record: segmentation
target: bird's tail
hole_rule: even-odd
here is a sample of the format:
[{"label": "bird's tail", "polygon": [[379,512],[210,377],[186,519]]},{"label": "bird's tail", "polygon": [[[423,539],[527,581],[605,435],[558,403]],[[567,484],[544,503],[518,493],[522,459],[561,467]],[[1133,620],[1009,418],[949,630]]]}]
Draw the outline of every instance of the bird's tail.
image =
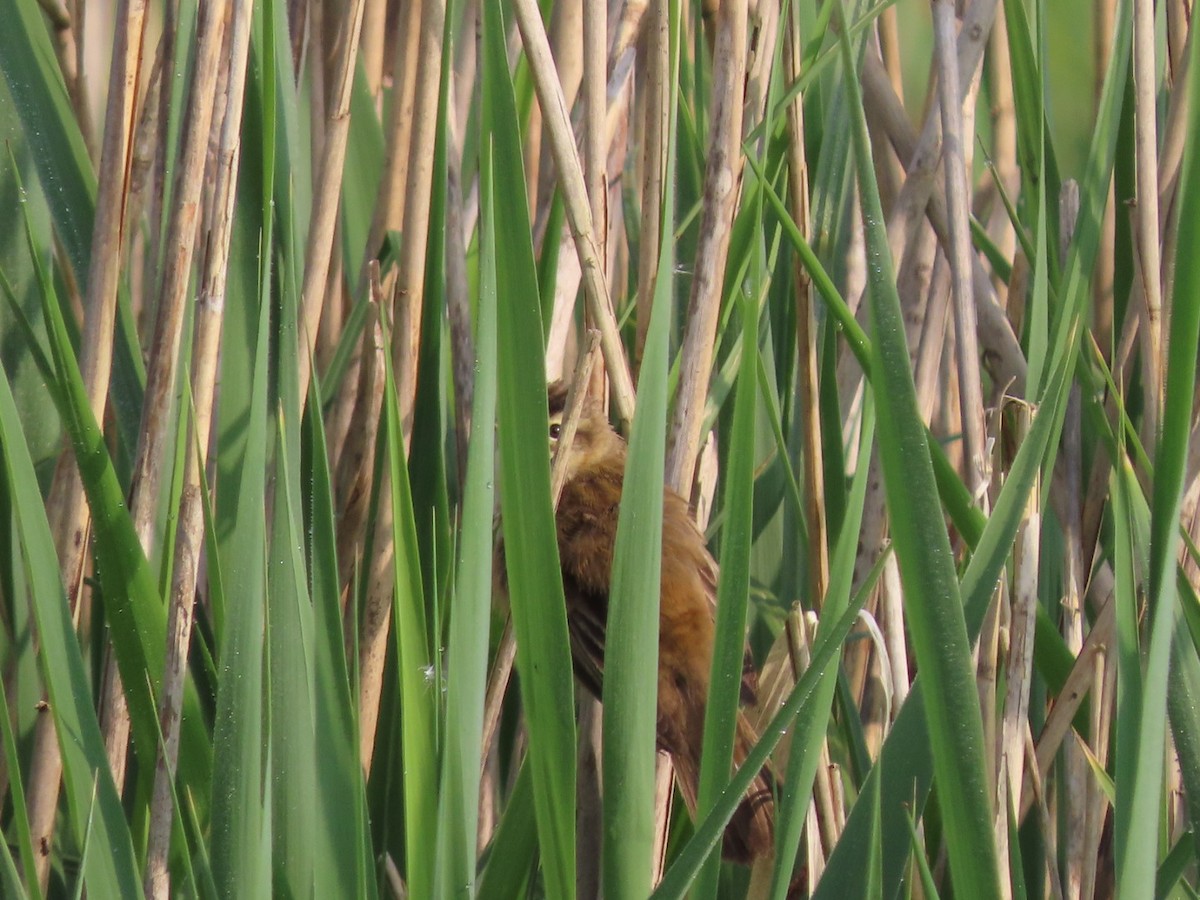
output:
[{"label": "bird's tail", "polygon": [[[760,770],[735,811],[725,831],[721,856],[728,861],[747,865],[773,853],[776,780],[769,764]],[[699,754],[679,753],[673,756],[680,791],[691,813],[695,816],[699,779]],[[733,751],[734,770],[740,768],[758,736],[743,714],[739,711]]]}]

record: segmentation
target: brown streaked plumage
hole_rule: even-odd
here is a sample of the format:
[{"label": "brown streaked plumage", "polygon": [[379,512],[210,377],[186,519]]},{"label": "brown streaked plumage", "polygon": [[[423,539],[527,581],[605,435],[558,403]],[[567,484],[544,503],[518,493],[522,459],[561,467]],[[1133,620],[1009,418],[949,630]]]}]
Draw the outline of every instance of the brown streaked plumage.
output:
[{"label": "brown streaked plumage", "polygon": [[[664,488],[659,657],[657,736],[659,746],[672,754],[681,793],[693,814],[696,806],[704,717],[713,648],[717,567],[681,496]],[[586,399],[566,463],[567,478],[556,516],[558,547],[563,578],[573,662],[577,677],[598,699],[601,695],[608,599],[618,515],[626,457],[626,442],[612,429],[599,403]],[[772,772],[764,767],[734,815],[724,836],[723,857],[746,864],[773,851],[774,794]],[[566,400],[566,386],[557,382],[548,389],[552,447],[556,442]],[[733,762],[739,766],[757,737],[743,714],[738,713]],[[747,653],[742,682],[742,701],[752,702],[756,687],[756,673]]]}]

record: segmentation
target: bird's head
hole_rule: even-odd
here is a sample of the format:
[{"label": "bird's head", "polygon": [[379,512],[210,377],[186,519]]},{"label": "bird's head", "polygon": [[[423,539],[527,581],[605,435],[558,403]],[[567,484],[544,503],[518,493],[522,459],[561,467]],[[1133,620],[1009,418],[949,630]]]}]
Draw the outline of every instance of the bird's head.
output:
[{"label": "bird's head", "polygon": [[[595,398],[588,396],[584,400],[567,461],[567,474],[568,480],[579,471],[602,462],[611,461],[623,463],[624,459],[625,443],[610,425],[602,406]],[[564,423],[568,385],[560,380],[548,385],[549,442],[551,455],[557,450]]]}]

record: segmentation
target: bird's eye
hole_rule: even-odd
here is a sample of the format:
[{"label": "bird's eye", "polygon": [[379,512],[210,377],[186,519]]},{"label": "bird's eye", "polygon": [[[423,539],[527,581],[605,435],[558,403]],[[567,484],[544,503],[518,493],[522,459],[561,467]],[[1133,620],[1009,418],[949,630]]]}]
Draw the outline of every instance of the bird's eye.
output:
[{"label": "bird's eye", "polygon": [[556,422],[549,425],[549,435],[552,440],[558,440],[561,432],[561,425]]}]

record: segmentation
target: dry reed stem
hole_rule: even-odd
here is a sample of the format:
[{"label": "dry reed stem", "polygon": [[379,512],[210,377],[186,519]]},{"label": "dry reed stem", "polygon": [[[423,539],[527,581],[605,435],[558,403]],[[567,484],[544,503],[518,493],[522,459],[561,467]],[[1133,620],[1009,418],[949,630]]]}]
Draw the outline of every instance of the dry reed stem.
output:
[{"label": "dry reed stem", "polygon": [[[1067,678],[1054,700],[1037,740],[1037,758],[1039,770],[1045,775],[1049,770],[1064,739],[1071,729],[1074,717],[1083,700],[1093,688],[1094,667],[1096,659],[1106,654],[1115,639],[1115,604],[1112,598],[1112,571],[1106,568],[1097,571],[1090,592],[1105,599]],[[1021,796],[1020,812],[1022,819],[1028,811],[1033,799],[1027,785]],[[1093,713],[1102,702],[1101,697],[1093,696],[1091,703]]]},{"label": "dry reed stem", "polygon": [[[550,16],[548,40],[552,50],[556,78],[561,91],[565,108],[569,110],[574,108],[583,79],[585,46],[583,35],[585,3],[581,0],[567,0],[555,3]],[[532,107],[530,125],[525,130],[527,137],[523,150],[527,160],[532,159],[526,174],[530,196],[530,207],[534,212],[535,247],[543,246],[547,237],[545,231],[553,197],[556,172],[548,123],[543,120],[540,102]]]},{"label": "dry reed stem", "polygon": [[[182,136],[182,147],[166,243],[165,267],[159,292],[133,476],[130,510],[138,540],[148,559],[153,557],[160,489],[168,459],[165,452],[176,432],[173,411],[178,371],[180,341],[201,209],[204,172],[211,130],[220,55],[228,11],[225,3],[211,2],[203,4],[198,15],[196,53]],[[123,784],[130,725],[119,673],[113,668],[107,683],[103,713],[106,748],[118,790]]]},{"label": "dry reed stem", "polygon": [[[1039,549],[1041,537],[1040,481],[1036,478],[1027,500],[1014,545],[1013,567],[1014,571],[1006,671],[1006,690],[1001,728],[1001,759],[1005,768],[1006,786],[996,799],[997,845],[1007,847],[1009,830],[1008,814],[1009,806],[1008,796],[1021,797],[1024,768],[1025,736],[1028,719],[1032,673],[1034,629],[1038,604]],[[1032,408],[1021,401],[1013,400],[1006,405],[1013,411],[1012,438],[1016,447],[1025,440],[1032,420]]]},{"label": "dry reed stem", "polygon": [[981,627],[976,647],[976,687],[980,705],[983,730],[983,748],[986,784],[999,786],[1003,784],[999,757],[1000,750],[996,715],[999,665],[998,659],[1001,652],[1000,639],[1006,610],[1009,603],[1009,586],[1006,578],[1002,578],[994,590]]},{"label": "dry reed stem", "polygon": [[942,132],[941,160],[944,168],[949,244],[947,255],[950,264],[959,384],[961,428],[967,487],[978,503],[985,503],[988,479],[982,389],[980,378],[976,317],[971,277],[973,251],[970,233],[970,212],[967,194],[966,149],[963,128],[958,67],[953,56],[955,45],[955,16],[953,3],[948,0],[937,0],[932,4]]},{"label": "dry reed stem", "polygon": [[[1008,385],[1013,395],[1024,396],[1027,366],[1021,347],[1004,312],[998,305],[987,273],[978,259],[972,256],[972,289],[975,294],[978,336],[983,361],[998,388]],[[891,92],[881,66],[868,54],[863,71],[863,91],[868,113],[868,123],[871,127],[882,126],[901,158],[914,158],[921,149],[921,141],[904,115],[898,101]],[[919,218],[911,213],[922,209],[944,249],[948,242],[944,193],[935,185],[928,163],[919,163],[920,176],[914,168],[918,161],[911,166],[898,204],[889,217],[889,244],[894,251],[907,245],[904,234],[895,230],[903,223],[892,224],[900,208],[908,211],[903,215],[912,224]],[[925,207],[915,202],[925,190],[929,192]],[[906,197],[911,183],[913,195]],[[903,254],[897,258],[903,264]],[[980,3],[969,8],[974,11]]]},{"label": "dry reed stem", "polygon": [[662,236],[662,221],[670,121],[669,22],[666,0],[654,0],[652,14],[647,22],[647,31],[644,51],[638,58],[645,64],[637,66],[639,74],[645,72],[638,85],[638,94],[642,98],[644,129],[641,144],[641,210],[639,255],[637,272],[635,366],[640,366],[655,291]]},{"label": "dry reed stem", "polygon": [[656,887],[662,879],[665,870],[669,835],[669,830],[666,826],[669,820],[674,798],[674,770],[669,754],[663,751],[658,751],[656,757],[654,803],[656,814],[651,884]]},{"label": "dry reed stem", "polygon": [[880,13],[877,22],[877,31],[880,56],[895,94],[903,101],[904,94],[901,47],[897,12],[894,5],[890,5]]},{"label": "dry reed stem", "polygon": [[[453,122],[457,134],[461,135],[466,134],[471,110],[475,84],[479,49],[477,39],[459,41],[453,73],[452,82],[466,87],[457,91],[457,98],[452,108],[454,117]],[[477,35],[481,0],[466,0],[462,8],[462,17],[460,34]],[[474,228],[465,228],[464,233],[471,233]]]},{"label": "dry reed stem", "polygon": [[[574,324],[575,303],[583,275],[581,260],[577,252],[569,223],[564,223],[560,234],[554,238],[560,242],[554,279],[554,301],[545,361],[547,381],[562,378],[564,367],[571,363],[575,337]],[[619,187],[625,158],[627,154],[628,118],[632,93],[630,88],[633,71],[633,55],[629,54],[618,60],[608,82],[608,111],[606,117],[607,162],[610,194],[620,199]],[[608,230],[617,237],[610,245],[609,259],[604,260],[606,280],[611,280],[608,270],[615,262],[616,254],[624,249],[625,243],[620,233],[623,207],[619,201],[609,205],[614,219]]]},{"label": "dry reed stem", "polygon": [[1179,175],[1181,170],[1183,150],[1188,134],[1190,79],[1182,78],[1171,92],[1164,122],[1158,170],[1159,198],[1159,227],[1163,240],[1160,275],[1163,295],[1169,297],[1173,296],[1175,255],[1179,229],[1175,225]]},{"label": "dry reed stem", "polygon": [[[125,243],[125,214],[143,46],[146,4],[144,0],[119,0],[115,13],[114,42],[90,262],[79,368],[93,415],[98,423],[104,423],[112,360],[113,337],[120,267]],[[87,554],[89,513],[72,451],[67,450],[60,456],[46,506],[60,566],[60,574],[71,610],[76,610],[82,587],[82,574]],[[38,716],[29,780],[28,807],[31,835],[39,851],[36,858],[38,882],[44,894],[48,882],[55,814],[61,777],[61,762],[52,715]]]},{"label": "dry reed stem", "polygon": [[[149,316],[154,311],[148,300],[154,295],[159,273],[157,249],[161,232],[162,191],[154,190],[161,177],[154,169],[166,135],[161,126],[164,75],[173,58],[174,33],[163,33],[158,43],[135,133],[130,179],[128,221],[147,220],[149,234],[138,235],[139,240],[130,260],[130,276],[133,311],[139,334],[149,333],[154,328]],[[139,268],[134,262],[139,255],[142,263]],[[165,29],[173,26],[169,21],[164,23]]]},{"label": "dry reed stem", "polygon": [[375,257],[388,230],[400,229],[402,223],[411,143],[416,68],[421,30],[421,3],[417,0],[410,0],[397,17],[393,64],[393,92],[388,123],[385,129],[386,140],[384,165],[364,256],[357,282],[359,292],[363,291],[367,278],[367,266]]},{"label": "dry reed stem", "polygon": [[[142,267],[131,266],[133,313],[139,324],[139,332],[149,331],[152,325],[141,316],[149,316],[151,305],[145,302],[156,280],[161,207],[163,199],[158,191],[146,191],[147,183],[154,174],[154,164],[160,135],[163,73],[173,51],[174,35],[164,35],[159,43],[138,122],[133,145],[127,219],[132,222],[141,219],[145,200],[150,199],[153,237],[141,242],[140,251],[144,259]],[[130,731],[127,704],[116,658],[110,644],[106,647],[101,682],[102,697],[99,718],[107,757],[118,794],[123,791]],[[170,14],[165,12],[166,26],[170,27]],[[144,279],[143,284],[135,284],[138,274]],[[152,550],[144,544],[143,551],[149,556]]]},{"label": "dry reed stem", "polygon": [[[1133,61],[1135,141],[1136,201],[1133,208],[1135,245],[1146,326],[1142,332],[1146,401],[1144,410],[1143,435],[1150,439],[1156,435],[1163,402],[1166,358],[1163,349],[1163,301],[1160,279],[1161,268],[1158,201],[1159,195],[1158,165],[1154,7],[1151,0],[1134,0]],[[1148,439],[1145,443],[1150,454],[1156,441]]]},{"label": "dry reed stem", "polygon": [[369,92],[378,105],[382,103],[382,92],[385,64],[385,50],[387,31],[386,27],[388,7],[388,0],[366,0],[362,18],[361,39],[363,66]]},{"label": "dry reed stem", "polygon": [[[404,457],[409,452],[424,293],[429,211],[431,202],[434,150],[445,9],[444,0],[425,0],[420,4],[418,58],[413,91],[411,135],[404,192],[403,242],[398,270],[391,353],[395,375]],[[381,502],[376,519],[370,575],[359,635],[362,668],[359,687],[360,749],[364,770],[369,772],[374,748],[394,587],[393,521],[389,502]],[[380,497],[389,498],[392,488],[386,467],[380,483]]]},{"label": "dry reed stem", "polygon": [[[611,270],[607,266],[610,223],[608,205],[608,146],[606,122],[607,106],[607,11],[605,2],[583,2],[582,52],[583,72],[583,106],[584,120],[583,133],[585,181],[591,219],[595,233],[597,255],[605,269],[605,284],[614,284]],[[605,381],[603,371],[599,370],[593,374],[592,392],[601,398]],[[587,309],[585,316],[586,327],[596,328],[595,314]],[[610,294],[608,302],[611,309],[613,300]]]},{"label": "dry reed stem", "polygon": [[[1058,875],[1058,856],[1055,839],[1054,820],[1047,805],[1045,788],[1040,773],[1032,763],[1035,758],[1035,751],[1027,719],[1022,723],[1023,741],[1023,755],[1027,768],[1028,777],[1033,789],[1038,808],[1041,829],[1041,833],[1044,837],[1043,857],[1046,865],[1047,882],[1049,887],[1048,894],[1054,900],[1064,900]],[[1011,796],[1005,796],[1006,809],[1010,807]]]},{"label": "dry reed stem", "polygon": [[[1092,704],[1091,733],[1089,737],[1090,746],[1095,748],[1095,757],[1101,766],[1107,766],[1113,715],[1115,711],[1117,653],[1103,652],[1096,660],[1096,671],[1092,697],[1100,699]],[[1102,879],[1108,882],[1107,893],[1099,896],[1113,896],[1113,863],[1110,855],[1104,871],[1099,868],[1104,861],[1100,851],[1110,804],[1100,785],[1094,779],[1090,782],[1091,796],[1085,845],[1088,854],[1082,896],[1087,897],[1097,896],[1097,886],[1103,884]]]},{"label": "dry reed stem", "polygon": [[485,698],[483,725],[481,733],[481,768],[485,768],[488,763],[493,741],[497,732],[504,701],[516,655],[516,645],[510,616],[506,622],[489,675]]},{"label": "dry reed stem", "polygon": [[333,85],[332,103],[325,126],[304,261],[304,270],[301,295],[301,345],[298,355],[298,391],[302,406],[306,402],[312,361],[315,357],[334,244],[350,121],[350,102],[365,0],[350,0],[336,33],[334,57],[336,66]]},{"label": "dry reed stem", "polygon": [[38,4],[45,15],[49,25],[56,55],[75,118],[79,126],[89,158],[96,160],[95,134],[86,87],[85,68],[83,61],[84,46],[82,24],[82,9],[78,17],[58,0],[38,0]]},{"label": "dry reed stem", "polygon": [[150,820],[144,890],[149,898],[164,898],[170,895],[169,855],[172,820],[171,782],[178,755],[181,703],[193,618],[198,573],[203,542],[203,496],[201,487],[211,432],[226,288],[229,245],[232,228],[240,150],[242,110],[250,39],[252,0],[240,0],[231,11],[228,75],[224,106],[224,116],[214,160],[213,189],[204,241],[195,326],[192,379],[193,427],[189,443],[177,534],[162,691],[158,717],[164,745],[156,763]]},{"label": "dry reed stem", "polygon": [[514,0],[513,6],[540,106],[550,139],[569,223],[582,269],[587,306],[601,334],[601,346],[618,415],[625,431],[632,422],[634,406],[634,390],[631,375],[613,313],[603,270],[604,260],[599,252],[580,163],[562,94],[554,73],[554,66],[544,28],[534,0]]},{"label": "dry reed stem", "polygon": [[924,422],[931,423],[935,406],[940,398],[941,387],[939,377],[939,370],[947,336],[947,326],[950,319],[951,296],[952,292],[950,286],[951,275],[949,265],[944,254],[937,252],[936,237],[927,226],[918,232],[918,240],[924,243],[928,240],[933,258],[933,265],[929,283],[926,306],[921,322],[921,332],[913,364],[915,384],[920,412]]},{"label": "dry reed stem", "polygon": [[666,466],[666,483],[684,498],[690,497],[697,453],[703,441],[700,432],[711,369],[731,231],[742,180],[743,162],[741,150],[748,12],[746,0],[724,0],[717,14],[708,156],[705,170],[703,209],[681,352],[681,369],[670,430]]},{"label": "dry reed stem", "polygon": [[[1064,503],[1067,515],[1060,523],[1065,550],[1064,595],[1061,602],[1063,638],[1068,650],[1077,657],[1084,644],[1083,600],[1085,572],[1082,550],[1082,475],[1083,469],[1082,446],[1081,396],[1078,386],[1073,386],[1069,395],[1063,431]],[[1088,793],[1087,784],[1088,772],[1086,760],[1073,742],[1064,748],[1062,775],[1066,808],[1063,842],[1065,865],[1064,877],[1068,896],[1078,899],[1085,861],[1082,855]]]},{"label": "dry reed stem", "polygon": [[410,442],[419,350],[420,325],[423,313],[430,209],[433,188],[432,184],[438,101],[446,8],[444,0],[423,0],[418,51],[419,56],[413,100],[413,119],[405,198],[403,229],[404,238],[400,253],[397,287],[403,302],[397,304],[392,339],[392,355],[406,454]]},{"label": "dry reed stem", "polygon": [[[1010,197],[1015,197],[1020,188],[1020,173],[1017,163],[1017,127],[1006,17],[1002,15],[996,17],[991,31],[989,51],[986,58],[989,69],[990,118],[992,133],[990,157],[996,178]],[[999,197],[994,196],[987,222],[987,231],[1004,257],[1011,260],[1017,249],[1016,234],[1003,203]],[[993,281],[1002,304],[1007,306],[1008,286],[997,277]],[[993,185],[993,192],[999,190]]]},{"label": "dry reed stem", "polygon": [[[827,739],[823,736],[818,753],[818,764],[815,772],[808,817],[816,827],[809,831],[807,845],[810,887],[815,886],[824,868],[824,864],[839,839],[844,826],[844,821]],[[817,626],[816,614],[810,611],[799,616],[794,609],[786,621],[781,637],[786,643],[791,669],[791,683],[788,690],[798,682],[811,663],[811,649]],[[789,757],[792,748],[789,742]]]}]

